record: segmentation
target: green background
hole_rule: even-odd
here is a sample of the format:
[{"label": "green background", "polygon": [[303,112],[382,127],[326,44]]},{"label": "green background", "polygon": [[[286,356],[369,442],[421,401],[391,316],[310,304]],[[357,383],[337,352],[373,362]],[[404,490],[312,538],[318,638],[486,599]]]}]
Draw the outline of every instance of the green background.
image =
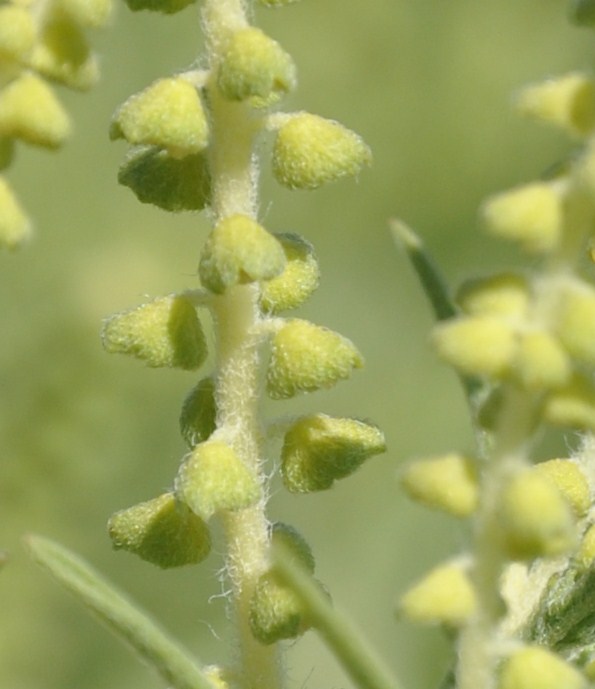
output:
[{"label": "green background", "polygon": [[[346,608],[409,688],[435,687],[449,662],[449,643],[438,630],[417,628],[393,618],[394,600],[404,588],[442,558],[465,550],[466,525],[410,504],[398,490],[397,470],[408,458],[455,449],[473,449],[464,401],[454,375],[437,361],[427,341],[433,320],[407,261],[391,244],[386,219],[398,215],[421,233],[451,283],[519,260],[514,251],[483,236],[476,224],[477,209],[485,195],[534,178],[574,144],[558,133],[518,119],[510,107],[512,92],[526,82],[593,65],[594,35],[567,25],[565,3],[551,0],[425,0],[361,2],[307,0],[282,10],[257,9],[254,19],[291,53],[299,69],[299,88],[286,105],[336,119],[360,133],[374,150],[374,166],[359,177],[315,192],[287,192],[270,179],[267,145],[263,146],[261,218],[270,231],[298,231],[315,244],[322,269],[322,286],[298,314],[353,338],[368,361],[364,370],[330,391],[265,406],[268,417],[312,410],[371,418],[386,431],[389,450],[327,493],[296,497],[285,494],[276,481],[270,516],[293,524],[307,537],[317,556],[317,575],[329,588],[338,607]],[[172,17],[133,14],[119,5],[110,27],[91,36],[102,61],[102,82],[87,95],[59,91],[76,127],[69,145],[57,155],[21,147],[8,176],[36,224],[36,239],[20,253],[0,257],[0,546],[10,551],[10,562],[0,575],[0,688],[5,689],[159,689],[164,685],[30,562],[20,543],[25,532],[40,532],[78,551],[146,607],[206,662],[225,661],[228,633],[219,546],[202,566],[163,572],[125,553],[113,553],[104,528],[110,513],[153,496],[170,486],[185,448],[177,430],[178,409],[196,377],[184,372],[145,369],[140,363],[103,353],[98,334],[103,317],[155,296],[195,286],[198,255],[209,225],[202,215],[173,216],[141,204],[115,181],[124,146],[107,140],[110,113],[132,92],[195,61],[202,44],[196,6]],[[287,669],[291,688],[345,688],[351,684],[312,632],[288,648]]]}]

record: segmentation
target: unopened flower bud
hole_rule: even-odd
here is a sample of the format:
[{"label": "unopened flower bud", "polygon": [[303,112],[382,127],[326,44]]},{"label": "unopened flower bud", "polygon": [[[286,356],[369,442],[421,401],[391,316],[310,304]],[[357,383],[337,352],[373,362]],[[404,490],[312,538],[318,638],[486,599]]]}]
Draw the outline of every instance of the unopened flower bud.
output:
[{"label": "unopened flower bud", "polygon": [[25,56],[30,50],[34,44],[36,31],[34,21],[31,12],[25,6],[13,5],[5,5],[0,8],[0,56],[5,59],[14,60],[19,60]]},{"label": "unopened flower bud", "polygon": [[358,351],[350,341],[335,332],[301,319],[290,319],[273,336],[271,356],[267,376],[267,390],[270,396],[275,399],[289,398],[300,392],[308,392],[330,387],[340,380],[348,378],[354,368],[362,368],[363,359]]},{"label": "unopened flower bud", "polygon": [[251,473],[231,447],[222,441],[210,440],[196,446],[193,451],[181,465],[176,481],[176,494],[194,513],[207,520],[215,513],[224,510],[236,510],[248,507],[256,503],[260,497],[260,489],[256,477]]},{"label": "unopened flower bud", "polygon": [[199,269],[199,274],[203,285],[216,294],[222,293],[228,288],[235,285],[271,279],[281,274],[286,264],[284,251],[278,240],[254,220],[246,215],[236,214],[227,217],[220,221],[211,233],[202,251]]},{"label": "unopened flower bud", "polygon": [[544,402],[543,409],[543,416],[546,421],[556,426],[595,431],[595,389],[591,381],[576,374],[568,384],[549,393]]},{"label": "unopened flower bud", "polygon": [[566,459],[552,459],[535,465],[534,471],[551,481],[557,488],[568,503],[577,517],[584,516],[591,505],[591,498],[589,484],[585,475],[576,462]]},{"label": "unopened flower bud", "polygon": [[194,370],[202,364],[207,354],[204,335],[194,307],[187,298],[179,296],[160,298],[131,310],[113,315],[106,320],[102,332],[102,340],[106,351],[132,355],[144,361],[151,367],[172,367],[187,370]]},{"label": "unopened flower bud", "polygon": [[184,401],[179,420],[181,434],[191,449],[201,442],[206,441],[216,428],[216,405],[214,397],[214,380],[210,376],[200,381],[190,392]]},{"label": "unopened flower bud", "polygon": [[526,332],[521,334],[518,341],[518,347],[514,363],[514,376],[522,384],[525,389],[536,391],[560,387],[569,382],[572,374],[572,365],[569,357],[557,338],[545,331],[536,330]]},{"label": "unopened flower bud", "polygon": [[70,123],[67,115],[51,89],[42,79],[31,73],[24,73],[11,82],[0,91],[0,135],[22,139],[28,143],[49,148],[56,148],[60,146],[70,133]]},{"label": "unopened flower bud", "polygon": [[445,511],[459,517],[466,517],[473,513],[477,506],[478,500],[478,492],[477,471],[474,461],[455,452],[446,455],[432,458],[417,460],[406,467],[401,476],[401,484],[409,496],[427,506]]},{"label": "unopened flower bud", "polygon": [[115,549],[123,549],[133,553],[145,560],[164,568],[176,567],[200,562],[209,554],[211,543],[209,531],[205,523],[184,505],[178,503],[172,493],[166,493],[156,498],[116,513],[111,518],[108,525],[109,534]]},{"label": "unopened flower bud", "polygon": [[440,624],[456,628],[462,626],[475,611],[477,604],[476,595],[468,576],[459,564],[449,563],[433,569],[428,575],[406,592],[399,602],[398,611],[411,621],[426,624]]},{"label": "unopened flower bud", "polygon": [[256,27],[248,27],[235,32],[224,50],[218,73],[218,85],[225,98],[235,101],[254,100],[256,105],[274,102],[294,88],[296,79],[295,68],[291,57],[282,49],[280,45]]},{"label": "unopened flower bud", "polygon": [[486,278],[472,279],[465,282],[459,290],[456,300],[466,314],[474,316],[493,316],[519,318],[524,317],[528,309],[530,296],[527,280],[521,275],[517,273],[502,273]]},{"label": "unopened flower bud", "polygon": [[153,145],[166,149],[174,157],[182,157],[202,151],[208,144],[208,125],[206,116],[196,87],[181,77],[174,77],[158,80],[139,93],[132,96],[120,107],[114,116],[110,129],[111,139],[124,138],[130,143]]},{"label": "unopened flower bud", "polygon": [[552,250],[557,246],[561,236],[563,224],[563,212],[561,195],[551,184],[544,182],[535,182],[492,197],[483,205],[482,214],[487,230],[492,234],[510,240],[518,241],[524,249],[531,252],[546,253]]},{"label": "unopened flower bud", "polygon": [[335,480],[343,478],[354,472],[367,458],[385,451],[386,447],[383,433],[376,427],[354,419],[334,418],[321,413],[301,418],[290,428],[285,437],[281,455],[283,480],[286,487],[291,492],[302,493],[329,489]]},{"label": "unopened flower bud", "polygon": [[571,356],[584,363],[591,364],[595,363],[595,289],[583,283],[577,281],[561,291],[554,327],[560,340]]},{"label": "unopened flower bud", "polygon": [[541,646],[526,646],[512,653],[503,665],[497,689],[587,689],[588,681],[578,670],[548,649]]},{"label": "unopened flower bud", "polygon": [[308,113],[300,113],[290,116],[278,130],[273,149],[273,172],[278,182],[291,189],[314,189],[326,183],[357,174],[363,166],[371,164],[371,151],[359,136],[336,122]]},{"label": "unopened flower bud", "polygon": [[264,312],[273,314],[296,308],[303,304],[318,287],[320,273],[318,263],[312,245],[297,234],[289,233],[275,235],[282,247],[285,254],[286,264],[282,273],[276,277],[263,283],[261,293],[261,306]]}]

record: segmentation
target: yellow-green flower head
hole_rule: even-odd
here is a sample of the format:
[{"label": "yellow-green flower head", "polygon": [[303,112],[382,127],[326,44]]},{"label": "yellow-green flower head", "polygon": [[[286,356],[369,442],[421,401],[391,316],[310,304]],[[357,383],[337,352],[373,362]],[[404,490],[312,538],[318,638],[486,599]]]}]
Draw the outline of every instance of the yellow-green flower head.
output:
[{"label": "yellow-green flower head", "polygon": [[574,136],[583,137],[592,132],[595,127],[595,82],[585,74],[575,72],[559,77],[553,78],[540,83],[531,85],[523,89],[518,96],[516,105],[521,114],[533,117],[553,124]]},{"label": "yellow-green flower head", "polygon": [[207,118],[196,87],[181,77],[173,77],[158,80],[139,93],[132,96],[121,106],[115,114],[110,127],[110,135],[112,139],[123,138],[132,144],[154,145],[165,149],[174,157],[180,157],[201,152],[208,145],[208,125]]},{"label": "yellow-green flower head", "polygon": [[317,414],[300,418],[289,430],[286,434],[281,454],[281,467],[284,484],[290,492],[303,493],[328,489],[335,481],[351,474],[368,458],[385,451],[386,447],[383,433],[376,427],[355,419],[335,418],[322,414]]},{"label": "yellow-green flower head", "polygon": [[568,384],[549,393],[544,402],[542,413],[545,420],[552,425],[577,429],[595,431],[595,389],[591,381],[582,376],[575,374],[571,379]]},{"label": "yellow-green flower head", "polygon": [[50,88],[44,81],[32,73],[25,72],[10,83],[0,91],[0,135],[21,139],[31,144],[51,148],[58,148],[68,136],[70,132],[69,118]]},{"label": "yellow-green flower head", "polygon": [[207,158],[203,152],[181,158],[175,158],[169,155],[167,151],[151,146],[141,146],[133,149],[120,168],[118,175],[119,183],[130,188],[141,203],[149,203],[170,212],[193,211],[201,210],[210,203],[210,178]]},{"label": "yellow-green flower head", "polygon": [[497,379],[505,376],[510,369],[517,351],[517,335],[514,328],[508,323],[499,318],[478,316],[455,318],[437,326],[434,330],[432,338],[437,352],[441,359],[450,364],[465,374],[484,376]]},{"label": "yellow-green flower head", "polygon": [[30,222],[19,203],[10,187],[4,179],[0,177],[0,246],[12,250],[18,248],[30,238],[32,231]]},{"label": "yellow-green flower head", "polygon": [[474,460],[456,453],[451,453],[446,455],[418,460],[411,463],[401,474],[401,483],[404,489],[410,497],[429,507],[439,509],[458,517],[467,517],[475,511],[478,503],[478,484],[477,469]]},{"label": "yellow-green flower head", "polygon": [[279,44],[256,27],[247,27],[234,33],[227,45],[218,68],[217,77],[218,86],[225,98],[234,101],[252,100],[255,105],[267,105],[276,101],[295,87],[296,79],[296,71],[291,57],[283,50]]},{"label": "yellow-green flower head", "polygon": [[0,8],[0,57],[4,60],[9,60],[20,61],[30,51],[34,44],[36,36],[36,31],[34,21],[31,13],[26,7],[22,7],[18,5],[5,5]]},{"label": "yellow-green flower head", "polygon": [[291,189],[315,189],[328,182],[335,181],[347,176],[357,175],[362,167],[371,163],[371,151],[360,137],[337,122],[304,112],[288,116],[284,123],[279,127],[273,149],[273,171],[278,183]]},{"label": "yellow-green flower head", "polygon": [[157,498],[139,504],[114,514],[109,521],[108,528],[109,534],[115,549],[122,549],[135,554],[145,560],[164,568],[177,567],[202,561],[210,552],[211,542],[208,528],[204,522],[184,505],[177,502],[172,493],[165,493]]},{"label": "yellow-green flower head", "polygon": [[199,273],[202,284],[216,294],[221,294],[228,288],[234,285],[272,279],[282,273],[286,263],[285,254],[279,241],[253,219],[246,215],[234,214],[220,221],[211,233],[203,249],[199,266]]},{"label": "yellow-green flower head", "polygon": [[585,515],[591,504],[591,497],[589,484],[585,475],[577,463],[569,459],[553,459],[536,464],[533,470],[551,481],[561,493],[568,503],[577,517],[581,517]]},{"label": "yellow-green flower head", "polygon": [[362,368],[363,358],[352,342],[335,332],[301,319],[291,319],[286,321],[274,335],[271,345],[272,350],[267,375],[267,392],[274,399],[289,398],[300,392],[310,392],[323,388],[331,387],[340,380],[348,378],[354,368]]},{"label": "yellow-green flower head", "polygon": [[95,84],[99,76],[99,70],[97,60],[91,52],[87,41],[82,30],[76,22],[63,12],[53,12],[46,17],[40,33],[29,57],[29,65],[40,74],[74,89],[84,90],[89,88]]},{"label": "yellow-green flower head", "polygon": [[541,646],[526,646],[509,655],[502,668],[497,689],[586,689],[589,685],[587,679],[577,669],[549,650]]},{"label": "yellow-green flower head", "polygon": [[523,319],[527,314],[531,297],[529,285],[525,277],[518,273],[508,272],[484,278],[471,279],[462,284],[457,294],[456,301],[466,314],[474,316],[494,316],[519,320]]},{"label": "yellow-green flower head", "polygon": [[558,246],[563,229],[564,219],[562,196],[554,184],[546,182],[534,182],[492,197],[484,204],[481,213],[486,229],[492,234],[502,238],[519,242],[522,248],[533,253],[549,253]]},{"label": "yellow-green flower head", "polygon": [[190,448],[194,448],[197,444],[206,440],[216,429],[216,414],[217,410],[214,395],[214,380],[210,377],[201,380],[190,392],[184,401],[181,412],[179,421],[181,434]]},{"label": "yellow-green flower head", "polygon": [[301,534],[293,527],[287,524],[280,522],[275,522],[271,528],[271,540],[273,549],[280,546],[284,548],[284,552],[294,559],[298,565],[312,574],[315,568],[315,562],[313,554],[309,545]]},{"label": "yellow-green flower head", "polygon": [[558,337],[570,355],[580,362],[591,365],[595,363],[595,289],[586,283],[576,280],[564,285],[559,294],[559,299],[554,320],[554,327]]},{"label": "yellow-green flower head", "polygon": [[552,481],[533,470],[523,470],[511,478],[500,495],[497,513],[503,545],[511,558],[523,560],[546,556],[555,556],[568,552],[576,543],[576,529],[572,513],[566,500]]},{"label": "yellow-green flower head", "polygon": [[257,479],[247,468],[232,448],[224,442],[217,440],[209,440],[198,445],[182,464],[176,479],[176,494],[194,513],[207,521],[216,512],[224,510],[239,510],[255,504],[260,499],[260,489]]},{"label": "yellow-green flower head", "polygon": [[476,594],[467,574],[458,563],[447,563],[436,568],[404,594],[398,603],[398,613],[415,622],[426,624],[439,624],[455,628],[463,626],[476,610],[477,604]]},{"label": "yellow-green flower head", "polygon": [[128,354],[145,361],[149,367],[173,367],[193,371],[203,363],[207,353],[204,335],[194,307],[188,299],[179,295],[160,298],[131,310],[113,315],[105,321],[102,332],[102,341],[106,351]]},{"label": "yellow-green flower head", "polygon": [[261,290],[260,301],[263,311],[272,314],[276,314],[282,311],[296,308],[303,304],[317,288],[319,284],[320,271],[313,247],[309,242],[299,235],[291,233],[283,233],[274,235],[280,243],[285,254],[286,264],[282,274],[264,283]]},{"label": "yellow-green flower head", "polygon": [[527,390],[538,391],[552,389],[561,387],[569,382],[572,376],[572,364],[568,355],[556,337],[543,330],[530,330],[519,335],[518,348],[515,356],[513,373],[516,380]]}]

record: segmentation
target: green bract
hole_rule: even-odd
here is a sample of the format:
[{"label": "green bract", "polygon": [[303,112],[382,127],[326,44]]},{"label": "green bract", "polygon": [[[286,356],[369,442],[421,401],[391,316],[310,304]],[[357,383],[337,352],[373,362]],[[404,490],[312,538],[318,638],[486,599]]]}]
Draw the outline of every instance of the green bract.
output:
[{"label": "green bract", "polygon": [[114,514],[111,518],[108,525],[109,534],[115,549],[123,549],[133,553],[145,560],[164,568],[177,567],[200,562],[209,554],[211,545],[209,531],[204,522],[184,505],[177,503],[172,493],[165,493],[157,498],[139,504]]},{"label": "green bract", "polygon": [[216,428],[216,405],[214,397],[214,381],[210,377],[202,380],[192,389],[184,401],[179,419],[181,435],[191,449],[200,442],[206,441]]},{"label": "green bract", "polygon": [[181,159],[171,157],[167,152],[156,147],[141,146],[132,150],[120,168],[117,179],[121,184],[130,188],[141,202],[153,204],[165,210],[174,212],[202,210],[209,202],[210,190],[210,180],[207,159],[203,153],[185,156]]},{"label": "green bract", "polygon": [[300,603],[295,594],[289,589],[277,583],[272,575],[266,574],[259,579],[250,602],[250,626],[252,633],[258,641],[268,645],[284,639],[294,638],[306,631],[307,627],[303,622]]},{"label": "green bract", "polygon": [[302,493],[329,489],[335,480],[346,477],[355,471],[367,458],[385,451],[386,447],[383,433],[378,428],[354,419],[333,418],[323,414],[317,414],[302,418],[294,424],[286,434],[281,455],[283,481],[289,491]]},{"label": "green bract", "polygon": [[173,367],[191,370],[198,368],[203,362],[207,352],[203,332],[194,307],[185,297],[161,297],[129,311],[116,314],[107,319],[102,330],[102,340],[106,351],[128,354],[145,361],[150,367]]}]

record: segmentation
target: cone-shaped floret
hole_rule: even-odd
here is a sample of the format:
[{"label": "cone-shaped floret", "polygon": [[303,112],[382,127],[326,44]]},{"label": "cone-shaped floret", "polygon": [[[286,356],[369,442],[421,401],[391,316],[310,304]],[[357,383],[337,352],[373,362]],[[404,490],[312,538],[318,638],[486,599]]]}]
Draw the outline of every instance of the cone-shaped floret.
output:
[{"label": "cone-shaped floret", "polygon": [[211,545],[210,534],[205,523],[184,505],[177,502],[172,493],[165,493],[157,498],[139,504],[114,514],[111,518],[108,525],[109,534],[115,549],[122,549],[134,553],[143,559],[163,568],[168,568],[198,563],[208,556]]},{"label": "cone-shaped floret", "polygon": [[424,578],[405,593],[399,602],[398,612],[410,620],[415,622],[427,624],[439,624],[456,628],[462,626],[475,611],[477,603],[476,595],[470,580],[463,567],[457,563],[447,563],[434,569]]},{"label": "cone-shaped floret", "polygon": [[297,564],[310,573],[313,573],[315,568],[315,562],[313,554],[309,545],[301,534],[293,527],[287,524],[280,522],[275,522],[271,528],[271,539],[273,548],[281,546],[287,554],[295,560]]},{"label": "cone-shaped floret", "polygon": [[439,357],[465,374],[485,376],[491,378],[501,378],[507,374],[513,362],[517,349],[517,338],[515,330],[510,324],[499,318],[485,316],[455,318],[435,327],[432,338]]},{"label": "cone-shaped floret", "polygon": [[589,134],[595,127],[595,82],[585,74],[575,72],[525,87],[518,95],[516,105],[521,113],[553,124],[574,136],[582,137]]},{"label": "cone-shaped floret", "polygon": [[563,230],[563,197],[554,184],[546,182],[534,182],[494,196],[487,200],[482,209],[483,220],[488,231],[496,236],[511,240],[518,241],[525,250],[537,253],[548,253],[558,246]]},{"label": "cone-shaped floret", "polygon": [[286,257],[286,266],[280,275],[268,281],[263,283],[260,297],[263,311],[272,314],[276,314],[282,311],[296,308],[303,304],[318,287],[320,274],[318,262],[315,255],[313,246],[301,236],[291,233],[282,233],[274,235],[281,244]]},{"label": "cone-shaped floret", "polygon": [[99,76],[98,62],[91,52],[87,41],[82,30],[76,22],[63,12],[56,12],[47,16],[37,41],[32,50],[28,61],[30,66],[41,74],[53,80],[64,84],[74,89],[86,90],[95,84]]},{"label": "cone-shaped floret", "polygon": [[177,157],[198,153],[207,147],[208,140],[208,127],[207,118],[196,87],[181,77],[173,77],[158,80],[139,93],[132,96],[117,110],[111,123],[110,134],[111,139],[123,138],[132,144],[142,144],[153,145],[167,149],[170,155]]},{"label": "cone-shaped floret", "polygon": [[576,543],[576,529],[571,509],[561,493],[551,480],[528,468],[521,471],[510,479],[501,494],[497,508],[497,515],[503,546],[512,559],[530,559],[546,556],[556,556],[569,551]]},{"label": "cone-shaped floret", "polygon": [[300,392],[308,392],[330,387],[340,380],[348,378],[354,368],[362,368],[364,359],[353,344],[347,339],[335,332],[301,319],[291,319],[286,321],[274,335],[271,346],[272,350],[267,375],[267,392],[274,399],[289,398]]},{"label": "cone-shaped floret", "polygon": [[527,390],[538,391],[558,388],[568,383],[572,376],[572,362],[557,338],[543,330],[530,330],[519,335],[518,345],[514,363],[513,373],[516,380]]},{"label": "cone-shaped floret", "polygon": [[202,284],[214,293],[221,294],[228,288],[235,285],[271,279],[281,274],[286,264],[285,254],[279,241],[253,219],[246,215],[234,214],[220,221],[211,233],[203,249],[199,266],[199,273]]},{"label": "cone-shaped floret", "polygon": [[279,44],[256,27],[247,27],[234,33],[224,50],[217,74],[219,88],[226,99],[237,101],[250,99],[257,105],[267,105],[274,102],[294,88],[296,81],[296,71],[291,57],[283,50]]},{"label": "cone-shaped floret", "polygon": [[595,389],[592,382],[585,377],[575,374],[567,384],[560,388],[550,392],[545,400],[542,412],[545,420],[553,425],[591,431],[595,431]]},{"label": "cone-shaped floret", "polygon": [[530,291],[528,283],[525,277],[517,273],[507,272],[484,278],[472,279],[465,282],[458,291],[456,300],[466,314],[476,316],[493,316],[523,319],[527,313],[530,300]]},{"label": "cone-shaped floret", "polygon": [[98,27],[104,25],[109,18],[112,10],[112,4],[111,0],[58,0],[58,4],[61,10],[65,12],[76,22],[81,26],[90,27]]},{"label": "cone-shaped floret", "polygon": [[194,307],[189,300],[181,296],[169,296],[159,298],[131,310],[113,315],[105,321],[102,332],[103,345],[107,351],[128,354],[145,361],[150,367],[172,367],[187,370],[194,370],[203,363],[207,353],[204,335]]},{"label": "cone-shaped floret", "polygon": [[541,646],[526,646],[509,655],[502,668],[497,689],[586,689],[589,685],[587,679],[577,669],[549,650]]},{"label": "cone-shaped floret", "polygon": [[207,520],[215,513],[224,510],[239,510],[253,505],[260,499],[261,493],[259,484],[257,479],[244,464],[232,448],[224,442],[217,440],[211,440],[198,444],[182,464],[176,479],[176,494],[194,513]]},{"label": "cone-shaped floret", "polygon": [[36,33],[34,22],[31,12],[25,6],[11,5],[5,5],[0,8],[0,58],[18,61],[21,59],[30,51],[33,46],[35,41]]},{"label": "cone-shaped floret", "polygon": [[120,168],[118,175],[119,183],[130,188],[141,203],[149,203],[165,210],[173,212],[202,210],[210,201],[210,178],[207,157],[202,153],[189,155],[180,159],[171,157],[167,151],[151,146],[141,146],[133,149]]},{"label": "cone-shaped floret", "polygon": [[568,503],[577,517],[584,516],[591,505],[591,497],[589,484],[585,475],[577,463],[569,459],[552,459],[537,464],[534,469],[537,473],[551,481],[557,488]]},{"label": "cone-shaped floret", "polygon": [[11,82],[0,91],[0,136],[19,138],[28,143],[49,148],[58,148],[69,135],[70,127],[68,116],[51,89],[43,80],[31,73],[26,72]]},{"label": "cone-shaped floret", "polygon": [[371,163],[371,151],[359,136],[338,123],[309,113],[299,113],[288,117],[278,130],[273,149],[273,172],[278,182],[291,189],[314,189],[326,183],[357,174],[362,167]]},{"label": "cone-shaped floret", "polygon": [[556,334],[570,355],[579,361],[591,365],[595,364],[595,289],[586,283],[578,280],[568,281],[560,290],[559,299],[554,318],[554,326]]},{"label": "cone-shaped floret", "polygon": [[303,493],[329,489],[335,480],[343,478],[351,474],[369,457],[384,452],[386,447],[383,433],[376,427],[355,419],[335,418],[322,414],[317,414],[300,418],[286,433],[281,455],[281,469],[285,486],[290,492]]},{"label": "cone-shaped floret", "polygon": [[11,250],[19,247],[31,237],[31,224],[6,181],[0,177],[0,247],[4,247]]},{"label": "cone-shaped floret", "polygon": [[442,456],[416,460],[406,467],[401,476],[401,484],[409,496],[427,506],[439,509],[459,517],[466,517],[473,513],[478,503],[478,481],[476,464],[474,460],[456,453],[452,453]]},{"label": "cone-shaped floret", "polygon": [[179,420],[181,435],[191,449],[201,442],[206,441],[216,428],[216,404],[214,396],[214,380],[209,376],[200,381],[190,392],[184,401]]}]

